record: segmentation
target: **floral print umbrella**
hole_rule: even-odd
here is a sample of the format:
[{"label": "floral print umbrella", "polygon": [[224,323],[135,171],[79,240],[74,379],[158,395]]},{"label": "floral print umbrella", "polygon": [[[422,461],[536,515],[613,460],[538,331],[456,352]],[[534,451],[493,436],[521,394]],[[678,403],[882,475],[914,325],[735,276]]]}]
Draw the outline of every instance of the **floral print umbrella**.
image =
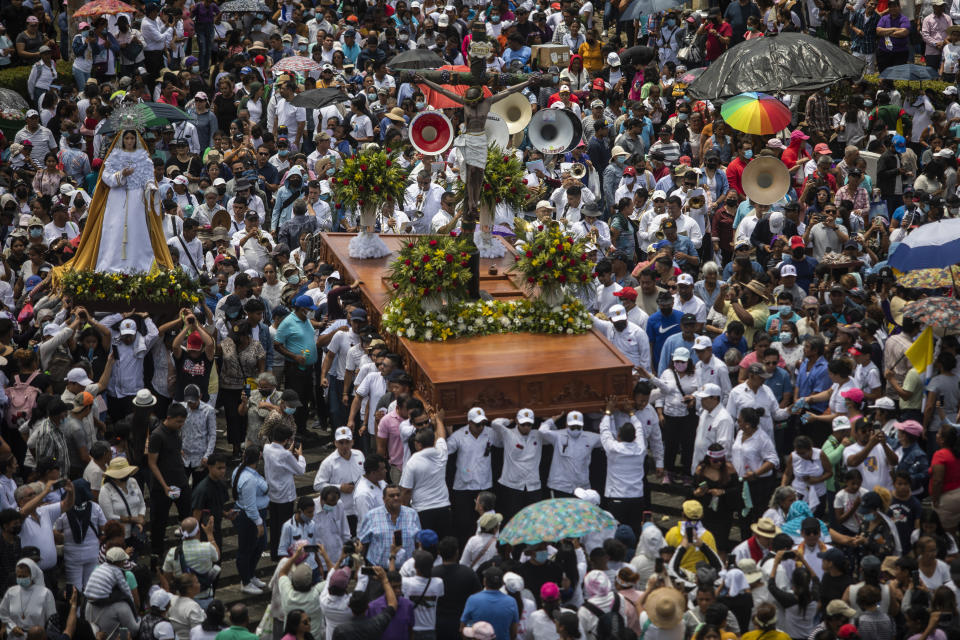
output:
[{"label": "floral print umbrella", "polygon": [[903,317],[908,317],[924,325],[943,329],[955,327],[960,325],[960,300],[955,298],[937,297],[930,297],[908,303],[903,309]]},{"label": "floral print umbrella", "polygon": [[507,544],[535,544],[545,541],[555,541],[567,538],[578,538],[590,533],[616,527],[617,522],[611,515],[588,501],[572,498],[550,499],[535,503],[526,507],[513,517],[500,533],[499,542]]}]

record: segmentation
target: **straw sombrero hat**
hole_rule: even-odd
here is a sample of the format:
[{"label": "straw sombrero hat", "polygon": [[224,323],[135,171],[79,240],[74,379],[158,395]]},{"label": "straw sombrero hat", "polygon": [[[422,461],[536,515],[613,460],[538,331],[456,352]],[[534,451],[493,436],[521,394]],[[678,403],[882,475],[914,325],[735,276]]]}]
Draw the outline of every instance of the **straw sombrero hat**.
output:
[{"label": "straw sombrero hat", "polygon": [[670,587],[659,587],[650,592],[647,596],[643,608],[653,625],[662,630],[670,630],[681,624],[686,607],[685,597],[682,593]]},{"label": "straw sombrero hat", "polygon": [[138,471],[138,467],[134,465],[130,465],[126,458],[122,457],[118,457],[111,460],[106,469],[103,475],[111,478],[121,480],[126,478]]}]

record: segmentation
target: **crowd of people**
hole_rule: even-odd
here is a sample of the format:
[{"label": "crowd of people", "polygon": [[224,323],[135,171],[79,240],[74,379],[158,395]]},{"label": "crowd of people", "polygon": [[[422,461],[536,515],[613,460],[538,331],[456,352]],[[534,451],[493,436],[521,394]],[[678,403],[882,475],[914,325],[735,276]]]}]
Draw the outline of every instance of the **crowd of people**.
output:
[{"label": "crowd of people", "polygon": [[[27,123],[11,140],[0,140],[0,391],[0,625],[10,640],[202,640],[399,638],[729,640],[952,640],[959,636],[960,341],[941,339],[930,379],[904,355],[924,327],[902,313],[907,303],[933,293],[900,286],[886,258],[915,229],[960,213],[956,157],[960,106],[956,86],[918,91],[860,80],[809,93],[780,95],[794,114],[789,128],[770,136],[745,135],[723,122],[719,101],[690,100],[687,74],[747,40],[798,30],[844,44],[871,70],[921,59],[952,83],[960,56],[960,10],[946,4],[867,0],[853,4],[740,0],[619,20],[628,3],[512,2],[269,3],[270,12],[227,12],[210,0],[136,3],[136,12],[78,20],[46,1],[5,0],[0,9],[0,66],[29,66]],[[434,95],[389,65],[402,50],[430,49],[451,65],[469,64],[471,40],[482,32],[493,45],[488,72],[542,73],[522,94],[534,110],[564,107],[582,119],[583,141],[567,154],[545,155],[520,134],[509,149],[527,164],[528,208],[497,207],[495,232],[510,239],[539,224],[560,226],[585,243],[596,279],[575,292],[594,316],[594,326],[633,364],[633,390],[600,410],[538,415],[528,408],[491,420],[479,405],[457,424],[417,396],[406,360],[370,320],[360,284],[319,258],[320,231],[356,231],[356,213],[331,200],[330,178],[363,145],[395,148],[410,180],[404,200],[384,208],[380,232],[460,233],[465,213],[455,191],[466,159],[459,144],[439,156],[421,155],[410,144],[408,126]],[[173,261],[198,282],[199,303],[176,314],[104,313],[59,294],[50,273],[77,253],[94,194],[106,184],[122,193],[128,174],[108,169],[113,148],[153,163],[129,181],[158,186],[163,232]],[[523,508],[550,497],[587,501],[617,524],[584,536],[511,546],[499,534]],[[115,137],[109,118],[142,101],[180,106],[192,119]],[[754,201],[744,169],[761,156],[781,162],[789,175],[786,195],[772,206]],[[336,87],[345,101],[310,109],[291,103],[304,90]],[[70,78],[58,76],[58,59],[71,60]],[[444,108],[457,131],[464,110]],[[268,603],[264,616],[251,616],[248,605]],[[676,523],[663,514],[679,495]],[[221,573],[235,564],[236,588]]]}]

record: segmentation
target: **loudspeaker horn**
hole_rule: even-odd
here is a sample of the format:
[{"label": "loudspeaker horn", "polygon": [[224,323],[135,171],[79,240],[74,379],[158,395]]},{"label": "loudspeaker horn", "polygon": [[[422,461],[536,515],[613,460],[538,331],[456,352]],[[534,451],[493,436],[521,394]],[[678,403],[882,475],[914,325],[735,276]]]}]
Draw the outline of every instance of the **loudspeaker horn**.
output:
[{"label": "loudspeaker horn", "polygon": [[507,124],[501,116],[490,111],[487,116],[485,131],[487,142],[487,146],[495,145],[504,150],[508,148],[510,137],[510,133]]},{"label": "loudspeaker horn", "polygon": [[583,127],[582,122],[573,111],[564,109],[563,111],[569,118],[574,129],[573,137],[570,143],[564,151],[566,153],[571,151],[582,143]]},{"label": "loudspeaker horn", "polygon": [[790,174],[787,168],[779,159],[770,157],[759,157],[754,159],[747,165],[742,174],[741,179],[742,188],[746,194],[754,203],[768,205],[778,202],[785,196],[790,187]]},{"label": "loudspeaker horn", "polygon": [[451,145],[454,137],[453,126],[449,119],[444,114],[434,111],[426,111],[415,116],[410,125],[408,135],[412,145],[417,151],[425,155],[436,155],[444,153]]},{"label": "loudspeaker horn", "polygon": [[512,135],[521,132],[529,123],[532,117],[532,109],[529,101],[522,93],[516,93],[496,103],[491,107],[490,112],[498,114],[506,123],[510,134]]},{"label": "loudspeaker horn", "polygon": [[574,140],[579,140],[575,123],[580,124],[573,115],[562,109],[540,109],[531,119],[528,129],[528,134],[532,145],[544,154],[557,154],[564,153]]}]

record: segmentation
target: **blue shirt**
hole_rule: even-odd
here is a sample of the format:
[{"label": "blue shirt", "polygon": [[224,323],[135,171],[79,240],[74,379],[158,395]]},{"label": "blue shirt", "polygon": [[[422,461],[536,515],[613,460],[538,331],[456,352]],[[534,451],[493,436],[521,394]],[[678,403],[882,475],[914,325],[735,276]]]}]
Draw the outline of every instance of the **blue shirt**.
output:
[{"label": "blue shirt", "polygon": [[395,525],[385,506],[369,510],[358,526],[357,537],[364,545],[367,550],[367,557],[370,562],[385,568],[389,566],[390,547],[393,541],[394,530],[400,530],[402,534],[402,543],[403,549],[398,556],[398,563],[401,563],[401,553],[410,558],[415,547],[414,537],[421,528],[419,517],[416,511],[409,507],[401,506],[401,510]]},{"label": "blue shirt", "polygon": [[[808,372],[808,360],[803,360],[797,370],[797,381],[798,399],[812,395],[831,387],[832,383],[828,374],[828,364],[826,359],[821,355]],[[818,412],[824,411],[827,406],[827,402],[821,402],[819,403],[811,404],[810,408]]]},{"label": "blue shirt", "polygon": [[237,485],[237,505],[255,525],[260,525],[264,523],[260,515],[260,510],[266,509],[269,503],[267,481],[256,471],[250,467],[237,467],[231,477],[231,486],[239,471],[241,474]]},{"label": "blue shirt", "polygon": [[679,310],[673,309],[671,313],[668,317],[664,317],[661,311],[659,310],[649,317],[646,329],[651,347],[652,362],[659,362],[660,358],[660,353],[667,338],[681,332],[680,321],[683,315]]},{"label": "blue shirt", "polygon": [[[812,282],[818,262],[814,257],[806,256],[800,260],[795,260],[792,256],[788,256],[783,259],[781,265],[791,265],[795,266],[797,273],[796,280],[796,284],[806,292],[809,292],[809,287]],[[800,304],[795,299],[794,304]]]},{"label": "blue shirt", "polygon": [[[677,240],[671,243],[675,254],[679,252],[692,256],[697,256],[697,250],[688,236],[678,235]],[[682,267],[686,265],[688,261],[685,259],[674,258],[677,264]]]},{"label": "blue shirt", "polygon": [[747,352],[747,342],[742,335],[738,343],[733,343],[725,331],[713,340],[712,349],[715,356],[722,360],[730,349],[736,348],[744,356]]},{"label": "blue shirt", "polygon": [[315,364],[317,360],[317,350],[315,333],[309,317],[305,320],[301,321],[295,313],[290,313],[279,325],[275,338],[275,342],[279,343],[292,353],[305,355],[306,367]]},{"label": "blue shirt", "polygon": [[661,375],[665,369],[669,366],[672,356],[673,351],[680,347],[686,347],[690,352],[691,360],[687,367],[692,367],[695,365],[693,349],[694,341],[687,341],[683,339],[682,332],[668,336],[664,342],[658,364],[657,375]]},{"label": "blue shirt", "polygon": [[783,397],[786,392],[792,391],[793,386],[791,382],[789,373],[784,369],[779,367],[774,371],[772,376],[764,381],[764,385],[770,388],[778,403],[782,401]]},{"label": "blue shirt", "polygon": [[510,631],[512,625],[519,622],[518,608],[514,598],[497,590],[486,589],[470,596],[466,601],[461,620],[467,627],[478,621],[485,621],[491,624],[495,631],[497,640],[510,640],[511,636]]}]

